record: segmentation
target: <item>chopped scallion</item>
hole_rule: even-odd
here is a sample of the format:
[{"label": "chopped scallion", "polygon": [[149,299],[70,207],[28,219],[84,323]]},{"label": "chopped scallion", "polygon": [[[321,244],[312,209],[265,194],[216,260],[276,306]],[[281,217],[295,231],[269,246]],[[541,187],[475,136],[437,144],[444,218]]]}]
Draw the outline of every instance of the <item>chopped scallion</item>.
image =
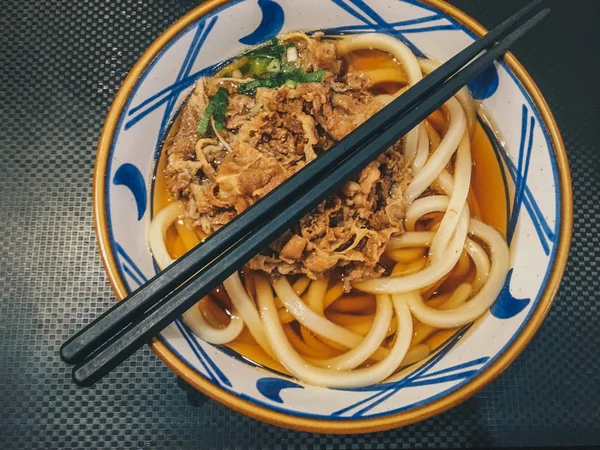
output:
[{"label": "chopped scallion", "polygon": [[279,60],[273,60],[267,65],[266,70],[266,71],[272,73],[276,73],[281,71],[281,64]]},{"label": "chopped scallion", "polygon": [[265,58],[257,58],[250,61],[249,74],[252,76],[258,76],[262,75],[267,72],[269,64],[272,60]]},{"label": "chopped scallion", "polygon": [[288,62],[296,62],[298,58],[298,55],[296,47],[292,45],[287,48],[286,53],[286,58]]},{"label": "chopped scallion", "polygon": [[250,82],[239,85],[237,89],[238,93],[250,96],[254,96],[258,87],[276,88],[280,87],[289,82],[294,83],[299,83],[318,82],[322,81],[327,71],[322,70],[307,73],[300,70],[272,73],[267,77],[254,80]]}]

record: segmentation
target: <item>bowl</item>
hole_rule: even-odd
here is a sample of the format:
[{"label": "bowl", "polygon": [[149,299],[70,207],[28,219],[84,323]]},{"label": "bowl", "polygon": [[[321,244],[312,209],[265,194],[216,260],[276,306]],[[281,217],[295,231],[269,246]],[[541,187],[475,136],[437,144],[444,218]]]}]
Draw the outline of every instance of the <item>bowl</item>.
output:
[{"label": "bowl", "polygon": [[[167,327],[150,345],[156,354],[183,379],[210,397],[242,413],[273,424],[296,429],[332,433],[346,433],[376,431],[406,425],[432,416],[463,402],[499,375],[527,345],[547,314],[565,268],[571,235],[572,217],[572,197],[569,171],[564,146],[553,117],[534,81],[510,53],[470,84],[473,95],[492,120],[487,126],[503,176],[507,203],[511,267],[505,286],[492,308],[472,326],[464,327],[424,361],[407,368],[383,383],[358,389],[330,389],[304,385],[283,374],[259,367],[228,349],[201,341],[179,320]],[[171,121],[197,78],[214,72],[223,60],[286,30],[320,29],[338,33],[380,32],[392,34],[405,42],[414,52],[445,61],[485,32],[484,28],[464,13],[440,0],[380,0],[374,1],[212,0],[202,4],[171,26],[149,47],[127,76],[112,105],[100,138],[94,176],[94,214],[100,250],[110,280],[120,300],[158,271],[147,244],[147,231],[152,212],[153,177],[155,165]]]}]

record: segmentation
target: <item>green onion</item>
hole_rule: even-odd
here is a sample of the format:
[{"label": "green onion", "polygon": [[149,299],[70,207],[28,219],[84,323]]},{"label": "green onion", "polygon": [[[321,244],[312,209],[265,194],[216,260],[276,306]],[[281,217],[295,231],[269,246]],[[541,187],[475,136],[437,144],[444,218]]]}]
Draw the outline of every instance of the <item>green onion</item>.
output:
[{"label": "green onion", "polygon": [[281,65],[281,71],[284,72],[288,73],[293,72],[295,72],[299,69],[294,65],[284,61]]},{"label": "green onion", "polygon": [[274,73],[280,72],[281,70],[281,65],[280,61],[276,60],[272,60],[267,66],[266,68],[267,72]]},{"label": "green onion", "polygon": [[214,117],[215,121],[215,128],[220,131],[224,128],[225,122],[225,117],[228,99],[228,90],[222,87],[218,89],[216,93],[210,101],[203,113],[198,124],[197,132],[204,135],[207,132],[211,117]]},{"label": "green onion", "polygon": [[296,47],[293,45],[287,47],[286,52],[286,58],[288,62],[296,62],[298,58],[298,53]]},{"label": "green onion", "polygon": [[257,58],[251,60],[249,64],[249,75],[253,76],[257,76],[265,74],[269,65],[272,60],[265,58]]},{"label": "green onion", "polygon": [[298,70],[293,70],[295,71],[285,72],[271,73],[268,77],[255,80],[238,86],[237,91],[239,93],[250,96],[254,96],[258,87],[276,88],[288,83],[294,83],[294,88],[296,83],[318,82],[322,81],[326,73],[327,72],[322,70],[308,73]]},{"label": "green onion", "polygon": [[323,79],[327,71],[321,70],[318,71],[316,71],[308,73],[303,73],[303,79],[299,82],[321,82]]},{"label": "green onion", "polygon": [[286,79],[285,85],[291,88],[296,88],[297,84],[297,82],[290,79],[288,79],[287,81]]},{"label": "green onion", "polygon": [[267,78],[258,79],[250,82],[239,85],[236,92],[249,96],[254,96],[258,87],[263,87],[274,88],[282,85],[286,80],[279,82],[278,77],[283,74],[278,73],[276,74],[272,74]]}]

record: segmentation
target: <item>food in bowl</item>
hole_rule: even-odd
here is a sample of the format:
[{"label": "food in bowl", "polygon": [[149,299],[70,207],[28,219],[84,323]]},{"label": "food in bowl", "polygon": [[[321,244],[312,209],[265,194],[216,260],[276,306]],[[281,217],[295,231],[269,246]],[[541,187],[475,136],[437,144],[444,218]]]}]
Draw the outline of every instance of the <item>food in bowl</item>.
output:
[{"label": "food in bowl", "polygon": [[[426,358],[464,325],[472,322],[488,310],[503,288],[509,267],[509,253],[505,238],[507,209],[501,172],[469,92],[466,87],[283,235],[184,315],[184,321],[199,337],[210,343],[226,345],[251,361],[293,376],[304,383],[334,388],[355,388],[379,383],[402,368]],[[405,43],[388,35],[374,33],[351,36],[333,36],[317,33],[289,32],[239,56],[213,76],[199,79],[172,127],[159,162],[154,192],[155,215],[150,224],[149,243],[155,259],[162,270],[328,149],[439,65],[435,60],[416,57]]]}]

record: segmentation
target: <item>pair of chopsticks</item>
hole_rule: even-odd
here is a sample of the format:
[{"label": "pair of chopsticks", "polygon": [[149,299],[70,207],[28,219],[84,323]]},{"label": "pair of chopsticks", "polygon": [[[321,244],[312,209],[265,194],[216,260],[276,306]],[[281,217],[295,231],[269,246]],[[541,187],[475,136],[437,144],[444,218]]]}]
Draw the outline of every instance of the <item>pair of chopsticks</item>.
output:
[{"label": "pair of chopsticks", "polygon": [[509,47],[541,21],[551,11],[544,0],[536,0],[459,53],[361,125],[333,147],[287,180],[251,207],[123,300],[115,305],[64,343],[60,351],[63,361],[77,365],[73,370],[73,381],[82,386],[90,386],[112,370],[258,253],[301,219],[336,189],[349,180],[427,117],[506,52]]}]

